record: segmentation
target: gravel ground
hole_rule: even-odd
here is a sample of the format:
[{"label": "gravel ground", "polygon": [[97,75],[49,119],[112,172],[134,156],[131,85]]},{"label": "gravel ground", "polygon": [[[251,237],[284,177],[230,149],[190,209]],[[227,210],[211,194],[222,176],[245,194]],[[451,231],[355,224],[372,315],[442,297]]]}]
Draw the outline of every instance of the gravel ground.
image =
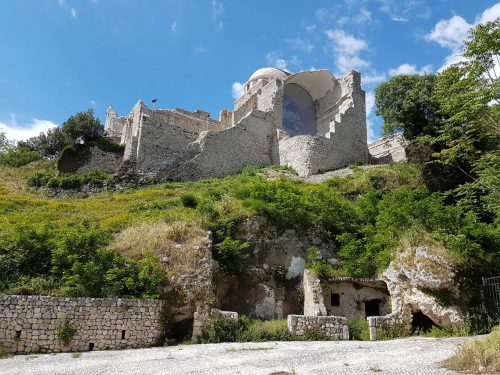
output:
[{"label": "gravel ground", "polygon": [[131,350],[88,352],[83,353],[79,356],[73,353],[26,355],[0,360],[0,374],[86,374],[90,375],[107,374],[255,374],[269,375],[274,372],[283,371],[299,375],[308,374],[420,374],[455,374],[440,367],[438,362],[451,356],[455,351],[459,344],[472,338],[449,338],[445,339],[425,338],[407,338],[388,341],[368,342],[357,341],[299,342],[235,343],[173,346]]}]

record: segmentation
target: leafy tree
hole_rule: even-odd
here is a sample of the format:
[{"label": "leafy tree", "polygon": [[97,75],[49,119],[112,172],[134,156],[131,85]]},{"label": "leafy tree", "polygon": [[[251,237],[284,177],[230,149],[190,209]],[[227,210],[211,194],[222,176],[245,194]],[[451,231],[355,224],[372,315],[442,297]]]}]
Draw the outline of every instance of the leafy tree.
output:
[{"label": "leafy tree", "polygon": [[49,130],[45,133],[41,133],[39,136],[33,137],[25,141],[19,142],[19,146],[33,151],[37,151],[45,157],[55,157],[59,156],[65,147],[77,143],[85,143],[102,137],[104,133],[104,128],[99,119],[94,117],[93,109],[87,109],[86,111],[77,113],[69,118],[60,126]]},{"label": "leafy tree", "polygon": [[50,158],[59,156],[61,152],[67,145],[72,143],[72,141],[68,135],[59,127],[49,129],[46,133],[40,133],[38,136],[30,138],[25,141],[20,141],[18,144],[19,147],[23,147],[31,150],[40,152],[44,157],[48,157]]},{"label": "leafy tree", "polygon": [[4,165],[17,168],[28,164],[41,158],[40,152],[36,151],[32,151],[22,147],[9,147],[5,153],[0,153],[0,165]]},{"label": "leafy tree", "polygon": [[93,110],[89,108],[84,112],[80,112],[67,119],[61,126],[62,131],[68,135],[71,140],[84,143],[88,141],[96,139],[103,136],[104,132],[104,128],[99,119],[94,117]]},{"label": "leafy tree", "polygon": [[439,104],[433,95],[437,82],[437,76],[433,74],[427,75],[402,75],[394,76],[388,81],[379,85],[375,91],[375,101],[377,108],[377,115],[381,115],[384,120],[383,131],[385,135],[391,134],[402,131],[406,138],[411,140],[418,136],[425,135],[436,135],[437,129],[443,118],[441,113]]},{"label": "leafy tree", "polygon": [[4,153],[12,146],[12,142],[8,139],[6,133],[1,128],[0,130],[0,153]]}]

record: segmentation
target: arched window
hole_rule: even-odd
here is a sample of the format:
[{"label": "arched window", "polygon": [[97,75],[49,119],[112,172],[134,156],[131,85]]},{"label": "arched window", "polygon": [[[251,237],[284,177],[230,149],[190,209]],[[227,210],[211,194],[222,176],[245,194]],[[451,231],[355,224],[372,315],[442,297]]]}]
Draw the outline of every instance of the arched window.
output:
[{"label": "arched window", "polygon": [[316,135],[316,113],[314,104],[311,96],[308,91],[298,84],[290,83],[284,86],[283,105],[283,128],[290,136],[303,135]]}]

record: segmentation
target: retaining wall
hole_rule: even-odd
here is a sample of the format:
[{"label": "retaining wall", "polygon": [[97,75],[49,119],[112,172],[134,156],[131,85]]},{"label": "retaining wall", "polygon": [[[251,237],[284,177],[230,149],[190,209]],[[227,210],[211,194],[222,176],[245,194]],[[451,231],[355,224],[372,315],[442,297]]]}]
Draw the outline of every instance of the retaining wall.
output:
[{"label": "retaining wall", "polygon": [[321,333],[329,337],[341,340],[349,340],[349,330],[347,322],[347,318],[334,316],[318,316],[296,315],[288,315],[288,328],[291,333],[297,335],[303,335],[308,331],[312,331]]},{"label": "retaining wall", "polygon": [[[166,305],[164,301],[156,300],[89,298],[77,298],[6,295],[0,297],[0,348],[8,352],[21,354],[39,352],[83,351],[94,350],[148,347],[159,343],[164,334],[163,310]],[[67,345],[62,344],[57,335],[57,328],[67,319],[75,331],[74,336]]]}]

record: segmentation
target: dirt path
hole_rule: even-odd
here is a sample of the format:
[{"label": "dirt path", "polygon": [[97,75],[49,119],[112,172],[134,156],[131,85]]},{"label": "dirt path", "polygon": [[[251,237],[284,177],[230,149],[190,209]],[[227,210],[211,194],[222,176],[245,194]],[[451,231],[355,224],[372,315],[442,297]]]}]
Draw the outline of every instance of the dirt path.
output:
[{"label": "dirt path", "polygon": [[90,375],[107,374],[246,374],[259,374],[265,375],[281,371],[302,375],[307,374],[440,374],[454,374],[440,367],[438,362],[452,355],[459,344],[471,338],[450,338],[446,339],[424,338],[408,338],[396,340],[373,342],[350,341],[328,342],[284,342],[187,345],[132,350],[89,352],[79,355],[65,353],[43,355],[21,356],[0,360],[0,374],[86,374]]}]

